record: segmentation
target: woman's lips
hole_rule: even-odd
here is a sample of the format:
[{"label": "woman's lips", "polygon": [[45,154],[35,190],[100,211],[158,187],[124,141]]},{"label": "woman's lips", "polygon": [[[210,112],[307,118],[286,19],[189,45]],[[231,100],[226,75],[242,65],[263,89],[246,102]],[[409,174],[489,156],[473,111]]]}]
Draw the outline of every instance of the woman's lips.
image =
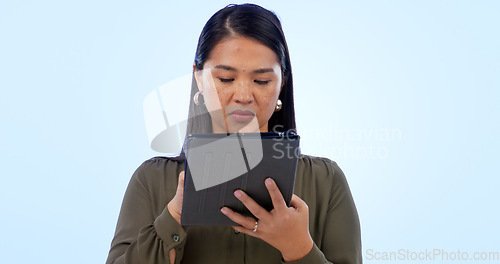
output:
[{"label": "woman's lips", "polygon": [[255,115],[252,111],[246,110],[236,110],[232,112],[229,115],[233,120],[241,122],[248,122],[252,120],[255,116]]}]

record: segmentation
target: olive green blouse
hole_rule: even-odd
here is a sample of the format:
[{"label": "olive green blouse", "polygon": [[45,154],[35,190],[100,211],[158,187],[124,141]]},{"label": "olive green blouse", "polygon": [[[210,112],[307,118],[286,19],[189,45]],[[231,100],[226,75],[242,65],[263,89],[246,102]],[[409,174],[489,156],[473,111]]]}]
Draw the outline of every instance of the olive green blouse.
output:
[{"label": "olive green blouse", "polygon": [[[134,173],[125,194],[114,236],[106,263],[148,264],[159,263],[169,264],[169,249],[176,249],[176,263],[191,264],[203,264],[240,263],[253,264],[284,263],[279,251],[262,240],[237,232],[230,226],[209,226],[183,227],[176,222],[166,208],[167,203],[175,196],[179,174],[184,168],[184,163],[160,157],[156,157],[144,162]],[[325,158],[300,155],[297,166],[296,180],[294,193],[306,202],[309,208],[309,223],[310,233],[315,243],[313,249],[303,258],[292,263],[302,264],[329,263],[362,263],[360,229],[358,214],[344,174],[335,162]]]}]

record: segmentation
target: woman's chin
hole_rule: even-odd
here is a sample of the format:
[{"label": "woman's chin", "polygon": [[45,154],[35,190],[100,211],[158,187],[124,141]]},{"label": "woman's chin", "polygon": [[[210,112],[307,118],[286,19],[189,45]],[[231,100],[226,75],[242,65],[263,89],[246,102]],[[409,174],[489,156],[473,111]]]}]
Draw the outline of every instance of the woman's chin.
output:
[{"label": "woman's chin", "polygon": [[228,122],[229,129],[231,133],[251,133],[260,132],[260,128],[259,127],[258,122],[254,122],[252,121],[257,119],[254,119],[249,122]]}]

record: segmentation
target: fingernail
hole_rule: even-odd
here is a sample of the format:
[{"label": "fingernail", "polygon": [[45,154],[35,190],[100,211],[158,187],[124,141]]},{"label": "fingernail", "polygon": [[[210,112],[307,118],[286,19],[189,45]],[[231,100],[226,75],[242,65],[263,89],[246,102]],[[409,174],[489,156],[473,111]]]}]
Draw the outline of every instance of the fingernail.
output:
[{"label": "fingernail", "polygon": [[242,194],[241,191],[238,190],[237,189],[234,193],[235,196],[239,198],[243,195]]},{"label": "fingernail", "polygon": [[225,214],[229,211],[224,207],[222,209],[221,207],[221,211],[224,215]]},{"label": "fingernail", "polygon": [[272,184],[273,180],[271,178],[267,178],[266,181],[265,181],[268,186],[270,186]]}]

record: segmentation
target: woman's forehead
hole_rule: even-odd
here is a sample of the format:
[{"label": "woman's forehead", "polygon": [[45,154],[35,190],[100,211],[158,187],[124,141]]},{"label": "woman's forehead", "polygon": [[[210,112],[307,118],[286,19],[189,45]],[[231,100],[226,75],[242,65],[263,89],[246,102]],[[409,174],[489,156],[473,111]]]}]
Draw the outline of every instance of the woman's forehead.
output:
[{"label": "woman's forehead", "polygon": [[245,71],[252,71],[264,69],[274,69],[276,65],[280,65],[277,55],[267,46],[255,40],[244,37],[235,37],[233,38],[225,39],[216,44],[206,62],[207,66],[215,67],[219,65],[227,66],[225,67],[217,67],[221,69]]}]

